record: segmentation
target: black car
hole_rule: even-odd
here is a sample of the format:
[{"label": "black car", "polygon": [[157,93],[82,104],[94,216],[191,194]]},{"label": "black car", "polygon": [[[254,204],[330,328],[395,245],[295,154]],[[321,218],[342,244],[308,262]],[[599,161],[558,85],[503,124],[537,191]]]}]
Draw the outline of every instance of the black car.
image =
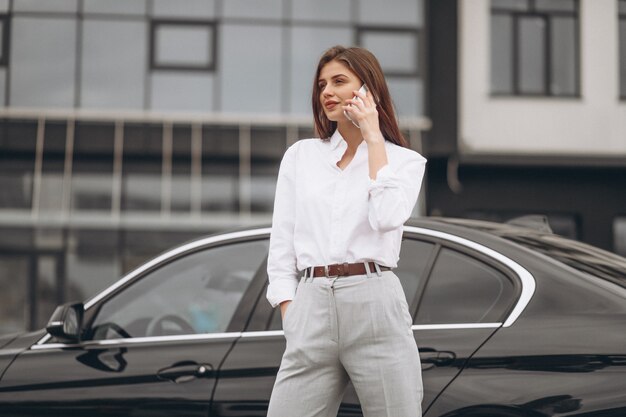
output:
[{"label": "black car", "polygon": [[[626,416],[626,259],[538,228],[465,220],[425,218],[406,224],[400,264],[396,272],[401,279],[414,320],[414,335],[420,349],[424,386],[424,416],[479,416],[483,417],[546,416]],[[84,304],[76,303],[58,307],[46,330],[0,339],[0,416],[265,416],[272,387],[285,346],[279,309],[272,309],[265,297],[269,228],[259,228],[211,236],[177,247],[148,262]],[[338,416],[362,416],[357,396],[349,386]]]}]

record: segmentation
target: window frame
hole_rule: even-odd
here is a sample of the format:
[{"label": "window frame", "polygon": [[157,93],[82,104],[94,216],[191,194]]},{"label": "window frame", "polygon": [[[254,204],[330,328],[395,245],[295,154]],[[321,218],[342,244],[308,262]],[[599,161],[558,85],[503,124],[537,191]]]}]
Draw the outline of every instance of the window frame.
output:
[{"label": "window frame", "polygon": [[[618,79],[622,70],[621,65],[623,60],[626,66],[626,56],[623,57],[618,54],[621,48],[620,42],[625,42],[626,44],[626,39],[620,39],[619,32],[620,26],[622,25],[626,26],[626,0],[617,0],[617,48],[618,52],[617,63],[617,69]],[[626,101],[626,87],[618,83],[618,96],[621,101]],[[624,11],[621,11],[620,5],[624,4]],[[619,81],[626,84],[626,79]]]},{"label": "window frame", "polygon": [[[521,295],[522,285],[517,274],[508,267],[496,261],[492,258],[485,254],[471,249],[464,245],[454,242],[447,241],[440,239],[432,239],[436,246],[433,251],[431,263],[428,267],[428,274],[423,282],[418,286],[420,291],[417,295],[416,309],[411,312],[414,324],[422,307],[422,301],[432,277],[434,268],[438,261],[442,250],[447,249],[461,254],[471,259],[486,265],[505,276],[512,285],[513,291],[513,295],[508,302],[504,301],[508,304],[503,310],[497,322],[503,322],[511,315],[512,311],[517,304]],[[460,324],[482,324],[479,322],[460,322]],[[431,325],[445,325],[445,323],[434,323]],[[413,325],[420,326],[420,324]]]},{"label": "window frame", "polygon": [[[529,0],[529,6],[527,10],[514,10],[490,5],[490,17],[497,16],[506,16],[511,18],[511,58],[511,76],[512,90],[508,92],[494,91],[490,85],[490,97],[521,97],[576,98],[581,98],[581,77],[580,4],[579,0],[573,0],[575,7],[575,12],[537,10],[535,6],[535,0]],[[520,64],[519,60],[520,50],[520,42],[519,31],[520,21],[525,18],[539,18],[543,20],[546,26],[543,42],[544,48],[543,91],[539,93],[522,92],[520,86]],[[552,52],[555,48],[551,40],[552,30],[552,18],[567,17],[573,19],[575,29],[574,46],[575,56],[574,60],[576,72],[575,77],[575,92],[566,94],[556,94],[552,92],[550,87],[552,80],[553,69]],[[493,39],[493,34],[490,23],[489,40]],[[490,48],[489,54],[490,64],[492,61],[492,52]],[[493,72],[490,66],[490,81],[492,80]]]},{"label": "window frame", "polygon": [[[149,72],[161,70],[180,71],[215,72],[217,68],[218,46],[218,34],[217,21],[213,20],[201,20],[169,19],[154,18],[149,21],[149,28],[150,32],[149,43]],[[202,28],[208,28],[212,35],[210,46],[209,65],[161,64],[157,63],[157,32],[159,28],[164,26],[183,27],[191,27],[196,26]]]},{"label": "window frame", "polygon": [[415,71],[387,71],[383,69],[384,75],[388,77],[407,78],[421,79],[423,77],[422,58],[421,52],[424,50],[422,40],[422,29],[418,27],[406,26],[384,26],[362,25],[357,25],[355,28],[355,39],[356,45],[363,47],[363,38],[365,33],[392,34],[409,34],[414,36],[416,41],[415,61]]}]

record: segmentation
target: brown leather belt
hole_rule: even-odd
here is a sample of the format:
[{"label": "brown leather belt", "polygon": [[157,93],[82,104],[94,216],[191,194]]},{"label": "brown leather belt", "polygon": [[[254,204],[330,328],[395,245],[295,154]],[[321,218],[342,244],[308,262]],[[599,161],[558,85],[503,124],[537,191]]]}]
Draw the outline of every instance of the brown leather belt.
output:
[{"label": "brown leather belt", "polygon": [[[351,263],[335,264],[324,266],[309,267],[304,271],[307,271],[307,276],[311,276],[310,271],[311,267],[313,271],[312,277],[338,277],[356,275],[363,275],[367,273],[364,262],[359,263]],[[376,262],[368,262],[371,274],[376,272]],[[389,267],[377,265],[381,271],[387,271],[392,269]]]}]

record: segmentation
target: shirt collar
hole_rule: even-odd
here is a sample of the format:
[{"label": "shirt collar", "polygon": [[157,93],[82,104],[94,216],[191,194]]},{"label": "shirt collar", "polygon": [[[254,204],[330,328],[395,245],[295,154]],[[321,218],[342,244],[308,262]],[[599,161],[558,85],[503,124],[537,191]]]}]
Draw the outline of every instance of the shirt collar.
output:
[{"label": "shirt collar", "polygon": [[330,138],[330,144],[331,150],[335,150],[339,145],[340,143],[345,142],[343,138],[338,129],[336,129],[332,136]]}]

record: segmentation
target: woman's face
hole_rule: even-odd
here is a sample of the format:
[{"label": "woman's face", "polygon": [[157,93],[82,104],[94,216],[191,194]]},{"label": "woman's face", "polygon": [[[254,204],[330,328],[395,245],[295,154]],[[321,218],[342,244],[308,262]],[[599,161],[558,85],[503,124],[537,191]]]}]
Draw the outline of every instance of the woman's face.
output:
[{"label": "woman's face", "polygon": [[335,122],[347,120],[343,112],[342,105],[346,105],[345,100],[353,98],[353,91],[357,90],[361,87],[362,82],[352,70],[340,61],[332,60],[322,67],[318,81],[318,85],[320,92],[320,101],[325,114],[328,119]]}]

